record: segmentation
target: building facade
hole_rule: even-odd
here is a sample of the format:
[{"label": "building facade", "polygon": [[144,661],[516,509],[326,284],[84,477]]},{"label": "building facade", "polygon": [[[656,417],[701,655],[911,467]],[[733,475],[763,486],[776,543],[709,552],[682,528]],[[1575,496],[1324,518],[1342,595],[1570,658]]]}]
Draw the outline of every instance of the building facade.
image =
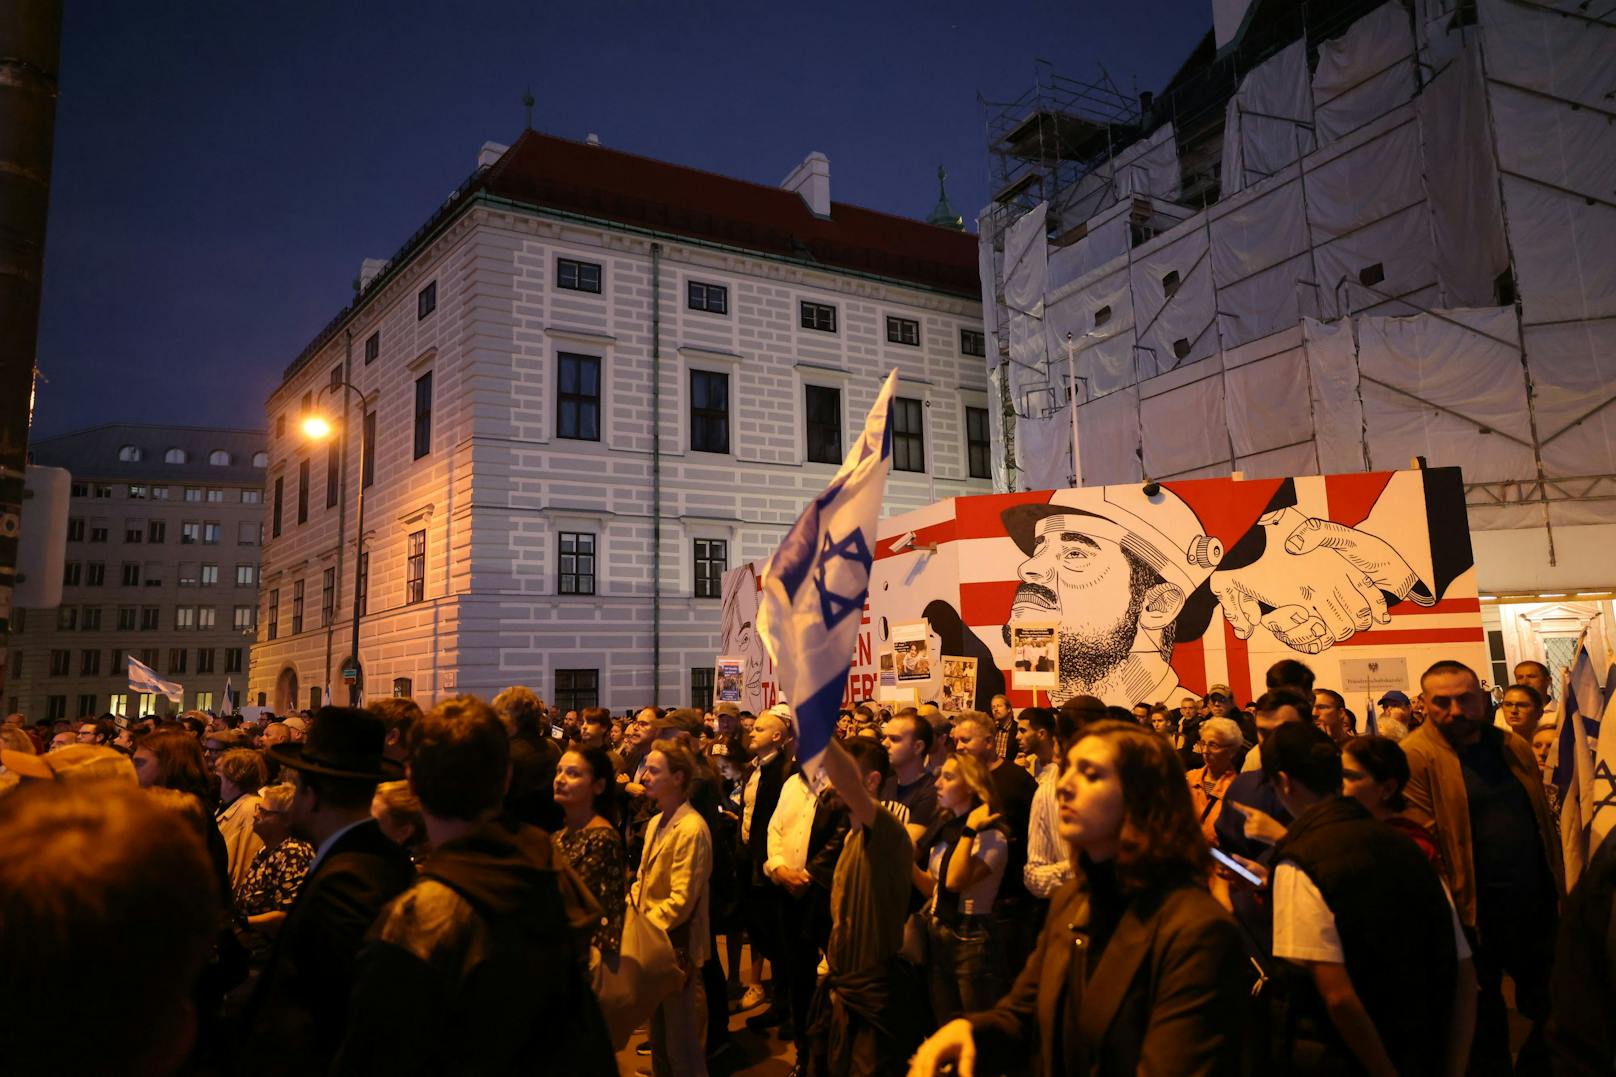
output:
[{"label": "building facade", "polygon": [[[270,399],[265,564],[250,690],[276,709],[307,705],[330,683],[339,698],[357,582],[361,595],[360,663],[366,694],[410,694],[420,702],[523,683],[562,706],[682,704],[709,697],[726,568],[766,557],[809,498],[833,475],[889,370],[899,370],[889,513],[989,488],[987,392],[975,243],[967,234],[830,201],[828,161],[814,154],[779,188],[755,185],[529,131],[510,150],[485,146],[484,165],[293,364]],[[321,446],[301,437],[299,418],[315,411],[357,435]],[[364,443],[364,553],[354,572],[354,493]]]},{"label": "building facade", "polygon": [[246,662],[255,626],[266,454],[263,435],[255,431],[128,424],[112,424],[34,442],[31,462],[66,469],[72,477],[62,604],[56,609],[20,610],[12,626],[6,710],[35,718],[75,718],[87,715],[169,713],[181,707],[159,696],[130,693],[126,658],[132,656],[185,688],[184,708],[213,709],[223,705],[227,680],[238,694],[246,688]]}]

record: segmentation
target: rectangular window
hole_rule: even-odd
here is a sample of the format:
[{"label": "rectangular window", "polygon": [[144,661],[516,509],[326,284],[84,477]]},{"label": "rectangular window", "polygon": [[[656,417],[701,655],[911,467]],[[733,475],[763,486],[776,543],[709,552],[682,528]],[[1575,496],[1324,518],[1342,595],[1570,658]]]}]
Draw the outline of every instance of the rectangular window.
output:
[{"label": "rectangular window", "polygon": [[836,308],[831,305],[802,301],[800,307],[800,318],[802,328],[832,333],[836,332]]},{"label": "rectangular window", "polygon": [[94,487],[94,496],[98,499],[112,499],[113,487],[109,484],[97,483]]},{"label": "rectangular window", "polygon": [[601,294],[601,265],[578,260],[561,258],[557,264],[557,286],[562,289],[587,292]]},{"label": "rectangular window", "polygon": [[50,653],[49,676],[69,676],[71,668],[71,651],[66,649],[52,649]]},{"label": "rectangular window", "polygon": [[66,718],[67,700],[66,695],[48,695],[46,717],[48,721],[53,722]]},{"label": "rectangular window", "polygon": [[960,347],[961,353],[968,356],[985,357],[986,353],[984,332],[976,330],[961,328],[960,333]]},{"label": "rectangular window", "polygon": [[147,588],[161,586],[163,581],[164,567],[160,562],[145,562],[142,571],[142,584]]},{"label": "rectangular window", "polygon": [[215,672],[215,651],[211,648],[201,648],[197,652],[196,672],[200,674]]},{"label": "rectangular window", "polygon": [[175,612],[175,630],[188,630],[195,628],[195,607],[176,607]]},{"label": "rectangular window", "polygon": [[225,673],[239,673],[243,671],[243,664],[244,648],[226,648],[225,653]]},{"label": "rectangular window", "polygon": [[140,565],[136,563],[122,563],[122,586],[140,586]]},{"label": "rectangular window", "polygon": [[169,487],[165,486],[155,486],[151,488],[151,497],[155,500],[161,500],[165,501],[169,500]]},{"label": "rectangular window", "polygon": [[206,501],[209,503],[224,503],[225,499],[225,490],[222,488],[208,488],[206,491]]},{"label": "rectangular window", "polygon": [[335,390],[341,387],[343,383],[343,369],[341,363],[332,368],[329,376],[328,385],[329,389]]},{"label": "rectangular window", "polygon": [[109,666],[108,671],[109,675],[116,677],[127,674],[127,661],[126,652],[122,649],[111,649],[109,653]]},{"label": "rectangular window", "polygon": [[195,693],[195,709],[203,711],[212,711],[214,702],[214,693],[210,691],[199,691]]},{"label": "rectangular window", "polygon": [[133,607],[120,607],[117,612],[117,627],[119,631],[133,631],[136,627],[138,610]]},{"label": "rectangular window", "polygon": [[254,546],[258,544],[261,533],[261,524],[249,522],[240,522],[238,526],[238,545],[245,546]]},{"label": "rectangular window", "polygon": [[102,608],[97,606],[87,606],[81,610],[81,626],[84,631],[99,631],[102,626]]},{"label": "rectangular window", "polygon": [[64,564],[63,586],[75,586],[81,584],[82,574],[82,565],[78,562],[68,562]]},{"label": "rectangular window", "polygon": [[366,339],[364,346],[364,365],[371,365],[379,356],[379,330],[371,333]]},{"label": "rectangular window", "polygon": [[413,690],[412,685],[412,680],[409,678],[394,678],[392,686],[394,698],[411,698]]},{"label": "rectangular window", "polygon": [[721,285],[690,281],[688,285],[688,305],[690,309],[718,314],[727,314],[727,287]]},{"label": "rectangular window", "polygon": [[690,446],[693,451],[729,453],[729,375],[722,373],[700,370],[690,370]]},{"label": "rectangular window", "polygon": [[415,383],[414,414],[414,459],[419,459],[429,453],[431,448],[432,380],[432,372],[428,371],[419,377]]},{"label": "rectangular window", "polygon": [[279,589],[272,589],[268,595],[266,612],[267,640],[274,640],[278,638],[278,630],[279,618],[278,614],[279,596]]},{"label": "rectangular window", "polygon": [[219,568],[217,564],[202,564],[200,574],[200,582],[202,586],[214,586],[218,584]]},{"label": "rectangular window", "polygon": [[80,497],[88,497],[90,494],[90,488],[88,483],[84,482],[72,482],[70,485],[70,496],[75,498]]},{"label": "rectangular window", "polygon": [[240,631],[251,631],[255,626],[255,606],[237,606],[233,610],[233,627]]},{"label": "rectangular window", "polygon": [[155,693],[139,693],[137,701],[137,718],[142,718],[156,715],[157,699]]},{"label": "rectangular window", "polygon": [[356,577],[358,614],[363,617],[368,611],[368,574],[370,554],[368,550],[359,555]]},{"label": "rectangular window", "polygon": [[85,586],[104,586],[105,572],[105,564],[101,562],[88,562],[85,569]]},{"label": "rectangular window", "polygon": [[68,522],[67,537],[67,541],[84,541],[86,533],[86,527],[84,518],[70,518]]},{"label": "rectangular window", "polygon": [[435,311],[437,302],[436,282],[434,281],[420,290],[417,297],[417,310],[418,320],[424,319]]},{"label": "rectangular window", "polygon": [[198,579],[198,565],[194,563],[180,562],[177,572],[177,581],[179,586],[196,586]]},{"label": "rectangular window", "polygon": [[196,521],[183,521],[181,528],[180,544],[185,545],[196,544],[200,542],[201,534],[201,523]]},{"label": "rectangular window", "polygon": [[293,586],[291,631],[294,636],[303,631],[305,581],[297,579]]},{"label": "rectangular window", "polygon": [[57,613],[57,630],[62,631],[71,631],[77,628],[78,614],[78,608],[74,606],[59,606]]},{"label": "rectangular window", "polygon": [[708,666],[691,668],[691,706],[702,711],[710,709],[714,702],[714,667]]},{"label": "rectangular window", "polygon": [[149,668],[155,671],[159,668],[160,662],[160,650],[157,648],[143,648],[140,653],[139,660]]},{"label": "rectangular window", "polygon": [[78,718],[92,718],[96,716],[96,705],[98,697],[95,693],[79,694],[77,701],[78,705]]},{"label": "rectangular window", "polygon": [[919,346],[919,324],[917,320],[888,316],[886,320],[886,336],[888,342],[917,347]]},{"label": "rectangular window", "polygon": [[559,532],[559,566],[558,593],[566,595],[595,595],[595,533]]},{"label": "rectangular window", "polygon": [[202,630],[213,629],[216,625],[216,608],[209,606],[197,607],[197,627]]},{"label": "rectangular window", "polygon": [[130,484],[128,488],[128,497],[131,499],[142,500],[147,498],[147,487],[142,484]]},{"label": "rectangular window", "polygon": [[154,631],[160,629],[160,607],[142,607],[140,613],[140,630],[145,631]]},{"label": "rectangular window", "polygon": [[556,669],[555,674],[555,709],[563,714],[570,709],[580,711],[587,707],[599,707],[599,669]]},{"label": "rectangular window", "polygon": [[144,541],[145,533],[145,521],[139,520],[130,520],[126,522],[125,544],[139,544]]},{"label": "rectangular window", "polygon": [[202,540],[204,545],[219,545],[221,537],[221,525],[217,522],[205,522],[203,526]]},{"label": "rectangular window", "polygon": [[988,411],[983,408],[966,407],[966,434],[969,477],[987,479],[991,478],[990,455],[991,449],[991,442]]},{"label": "rectangular window", "polygon": [[272,522],[271,531],[272,537],[279,537],[282,532],[283,498],[283,477],[276,477],[274,485],[274,491],[272,509]]},{"label": "rectangular window", "polygon": [[694,596],[698,598],[721,598],[721,578],[727,567],[727,540],[699,539],[694,539]]},{"label": "rectangular window", "polygon": [[839,464],[842,459],[841,436],[841,406],[840,389],[809,384],[805,389],[805,447],[807,460],[813,462]]},{"label": "rectangular window", "polygon": [[340,461],[339,444],[334,438],[328,446],[326,473],[326,508],[336,507],[338,501],[340,485],[339,479]]},{"label": "rectangular window", "polygon": [[410,533],[407,542],[407,571],[406,604],[418,603],[424,600],[425,562],[425,541],[426,533],[424,529]]},{"label": "rectangular window", "polygon": [[237,564],[236,569],[236,586],[253,586],[256,581],[256,566],[252,564]]},{"label": "rectangular window", "polygon": [[187,650],[183,648],[170,648],[168,659],[168,671],[169,675],[184,674],[187,670]]},{"label": "rectangular window", "polygon": [[322,627],[328,626],[332,623],[334,604],[335,568],[325,568],[323,572],[320,623]]},{"label": "rectangular window", "polygon": [[921,401],[909,398],[892,398],[893,431],[892,436],[892,469],[900,471],[923,473],[925,469],[923,418],[923,406]]},{"label": "rectangular window", "polygon": [[105,543],[109,541],[109,528],[104,520],[93,520],[90,527],[89,543]]},{"label": "rectangular window", "polygon": [[599,419],[601,402],[600,357],[562,352],[558,354],[557,418],[557,436],[561,438],[600,441]]},{"label": "rectangular window", "polygon": [[241,504],[262,504],[262,491],[258,489],[241,489]]},{"label": "rectangular window", "polygon": [[148,523],[147,536],[148,542],[155,544],[163,544],[166,540],[166,521],[153,520]]},{"label": "rectangular window", "polygon": [[118,716],[127,717],[128,701],[128,693],[115,693],[109,696],[109,704],[108,708],[110,712]]},{"label": "rectangular window", "polygon": [[376,432],[376,411],[365,413],[363,420],[362,433],[363,442],[362,449],[364,458],[362,472],[362,485],[367,488],[374,484],[375,474]]},{"label": "rectangular window", "polygon": [[185,487],[183,496],[185,502],[200,503],[203,499],[203,492],[201,488],[195,487]]},{"label": "rectangular window", "polygon": [[310,461],[305,459],[300,462],[298,477],[297,502],[297,523],[302,524],[307,522],[309,513],[309,496],[308,492],[310,472]]}]

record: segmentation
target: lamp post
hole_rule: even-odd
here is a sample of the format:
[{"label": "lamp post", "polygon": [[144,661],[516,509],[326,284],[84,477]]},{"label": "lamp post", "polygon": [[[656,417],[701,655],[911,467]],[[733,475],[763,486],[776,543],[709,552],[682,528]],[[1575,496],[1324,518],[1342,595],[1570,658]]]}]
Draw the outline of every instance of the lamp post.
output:
[{"label": "lamp post", "polygon": [[[363,427],[365,412],[365,398],[363,393],[347,380],[327,384],[318,392],[321,398],[329,390],[342,389],[345,394],[351,393],[358,398],[361,429],[358,440],[359,450],[356,505],[355,578],[350,655],[344,665],[344,671],[352,664],[353,680],[349,688],[348,704],[357,707],[362,686],[362,667],[359,660],[359,640],[362,594],[360,587],[360,572],[364,556],[364,499],[366,448]],[[315,441],[323,441],[333,435],[333,427],[330,421],[320,415],[311,415],[302,423],[304,435]],[[344,547],[345,517],[345,497],[339,504],[338,574],[341,569],[341,553]],[[346,462],[346,441],[353,425],[345,418],[340,432],[339,453]],[[327,683],[329,687],[329,652],[327,666]],[[346,412],[347,399],[345,395],[344,402]]]}]

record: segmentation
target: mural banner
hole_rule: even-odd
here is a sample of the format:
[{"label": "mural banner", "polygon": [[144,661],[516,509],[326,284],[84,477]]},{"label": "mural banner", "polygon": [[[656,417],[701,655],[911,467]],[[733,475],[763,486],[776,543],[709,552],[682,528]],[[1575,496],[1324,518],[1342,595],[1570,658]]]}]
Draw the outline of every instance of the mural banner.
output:
[{"label": "mural banner", "polygon": [[[883,521],[843,705],[878,698],[877,654],[894,646],[896,628],[925,622],[926,655],[976,659],[974,707],[985,710],[993,694],[1005,693],[1018,708],[1035,702],[1012,648],[1011,626],[1054,622],[1051,686],[1038,689],[1039,701],[1057,705],[1073,694],[1091,694],[1115,705],[1177,701],[1227,683],[1242,705],[1262,694],[1266,668],[1283,658],[1298,658],[1314,669],[1318,685],[1344,690],[1373,661],[1385,673],[1402,663],[1411,681],[1433,661],[1450,658],[1488,669],[1460,470],[1444,468],[1264,480],[1206,479],[951,498]],[[725,575],[722,653],[744,658],[743,706],[757,713],[775,700],[775,678],[753,633],[757,587],[752,565]],[[943,700],[944,663],[933,660],[926,680],[904,680],[923,702]]]}]

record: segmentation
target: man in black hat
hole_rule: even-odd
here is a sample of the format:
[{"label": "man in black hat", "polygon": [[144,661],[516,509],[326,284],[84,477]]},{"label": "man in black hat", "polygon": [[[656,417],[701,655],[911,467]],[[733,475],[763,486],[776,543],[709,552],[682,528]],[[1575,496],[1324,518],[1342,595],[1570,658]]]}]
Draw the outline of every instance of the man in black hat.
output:
[{"label": "man in black hat", "polygon": [[305,742],[277,744],[265,753],[272,762],[280,764],[298,787],[291,808],[292,831],[316,847],[316,857],[277,938],[270,960],[246,1013],[245,1039],[236,1067],[240,1073],[325,1072],[341,1041],[357,955],[366,933],[386,903],[410,886],[416,875],[409,855],[385,836],[368,811],[378,782],[402,777],[402,767],[383,757],[387,726],[381,717],[358,708],[324,707],[318,712]]}]

